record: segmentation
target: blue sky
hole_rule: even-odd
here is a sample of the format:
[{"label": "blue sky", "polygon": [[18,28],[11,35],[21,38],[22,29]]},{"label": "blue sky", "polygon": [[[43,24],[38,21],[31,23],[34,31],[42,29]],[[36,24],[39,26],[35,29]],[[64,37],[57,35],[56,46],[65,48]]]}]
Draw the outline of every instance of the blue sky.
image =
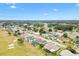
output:
[{"label": "blue sky", "polygon": [[0,20],[79,20],[79,4],[75,3],[0,3]]}]

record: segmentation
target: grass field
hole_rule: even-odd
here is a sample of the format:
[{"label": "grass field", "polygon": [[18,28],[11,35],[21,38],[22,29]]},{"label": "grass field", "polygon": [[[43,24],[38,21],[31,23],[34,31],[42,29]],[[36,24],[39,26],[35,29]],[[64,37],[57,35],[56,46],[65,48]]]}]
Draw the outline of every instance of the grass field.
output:
[{"label": "grass field", "polygon": [[0,29],[0,56],[44,56],[44,55],[41,50],[31,45],[31,44],[27,42],[26,41],[24,45],[20,46],[16,46],[16,47],[12,49],[8,49],[8,47],[9,43],[16,39],[18,39],[18,37],[12,36],[11,34],[11,36],[6,33],[8,32],[4,31],[1,31]]}]

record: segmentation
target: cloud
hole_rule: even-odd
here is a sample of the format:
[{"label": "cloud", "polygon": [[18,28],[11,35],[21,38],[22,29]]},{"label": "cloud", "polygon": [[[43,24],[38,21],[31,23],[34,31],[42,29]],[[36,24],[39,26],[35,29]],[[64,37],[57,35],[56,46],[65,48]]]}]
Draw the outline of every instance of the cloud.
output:
[{"label": "cloud", "polygon": [[58,11],[58,9],[53,9],[53,11]]},{"label": "cloud", "polygon": [[10,3],[13,4],[9,7],[12,8],[16,8],[15,3]]},{"label": "cloud", "polygon": [[13,5],[11,6],[9,7],[11,8],[15,8],[17,7]]},{"label": "cloud", "polygon": [[16,7],[15,3],[11,3],[10,9],[11,8],[17,8],[22,10],[26,10],[24,9],[26,8]]},{"label": "cloud", "polygon": [[7,3],[5,4],[10,5],[10,8],[17,8],[22,10],[26,10],[24,9],[26,8],[16,7],[16,3]]}]

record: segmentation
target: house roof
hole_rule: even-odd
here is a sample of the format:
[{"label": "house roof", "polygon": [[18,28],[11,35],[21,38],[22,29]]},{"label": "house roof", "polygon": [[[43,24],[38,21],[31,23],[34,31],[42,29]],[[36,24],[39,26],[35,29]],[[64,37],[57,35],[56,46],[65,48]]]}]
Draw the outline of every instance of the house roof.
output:
[{"label": "house roof", "polygon": [[25,37],[29,40],[34,40],[34,37],[33,36],[32,36]]},{"label": "house roof", "polygon": [[34,46],[39,45],[36,41],[32,41],[32,45]]},{"label": "house roof", "polygon": [[44,47],[44,49],[46,49],[50,51],[51,52],[57,51],[60,47],[56,45],[53,43],[47,43]]},{"label": "house roof", "polygon": [[75,55],[68,50],[62,50],[60,53],[61,56],[73,56]]},{"label": "house roof", "polygon": [[37,38],[35,41],[40,44],[45,44],[47,42],[45,40]]},{"label": "house roof", "polygon": [[79,45],[79,41],[78,41],[75,43]]},{"label": "house roof", "polygon": [[74,50],[77,51],[75,52],[79,53],[79,48],[78,48]]},{"label": "house roof", "polygon": [[59,40],[66,41],[68,42],[70,40],[67,38],[62,38]]}]

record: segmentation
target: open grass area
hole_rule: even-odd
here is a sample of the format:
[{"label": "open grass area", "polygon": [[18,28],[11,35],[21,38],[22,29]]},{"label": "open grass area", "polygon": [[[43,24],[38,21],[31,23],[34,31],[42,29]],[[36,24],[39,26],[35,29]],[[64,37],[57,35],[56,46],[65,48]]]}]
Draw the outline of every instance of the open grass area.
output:
[{"label": "open grass area", "polygon": [[44,56],[44,55],[41,50],[31,45],[31,44],[27,42],[26,41],[24,45],[20,46],[16,46],[16,47],[12,49],[8,49],[9,42],[10,43],[14,40],[19,38],[14,36],[11,35],[11,36],[6,33],[8,32],[4,31],[1,31],[0,29],[0,56]]}]

